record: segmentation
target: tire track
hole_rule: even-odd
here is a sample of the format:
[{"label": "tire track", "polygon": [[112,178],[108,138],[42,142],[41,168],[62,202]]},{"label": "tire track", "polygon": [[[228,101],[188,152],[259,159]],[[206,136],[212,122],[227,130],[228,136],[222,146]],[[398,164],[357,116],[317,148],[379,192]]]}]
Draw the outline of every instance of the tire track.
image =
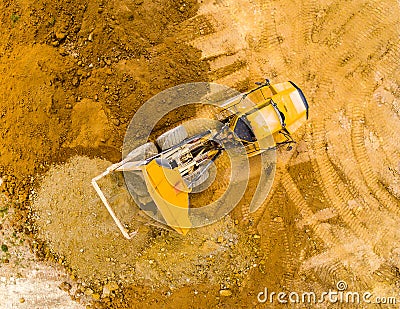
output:
[{"label": "tire track", "polygon": [[[359,166],[364,166],[361,170],[368,187],[371,189],[376,198],[390,210],[396,214],[399,212],[398,206],[398,202],[386,189],[381,186],[377,177],[371,167],[364,141],[364,127],[365,119],[364,110],[367,104],[364,101],[370,101],[368,98],[372,96],[372,92],[365,89],[362,101],[356,97],[351,103],[350,106],[353,123],[351,135],[354,154],[358,162]],[[393,44],[391,48],[386,51],[381,58],[379,63],[377,64],[378,72],[384,71],[386,76],[390,77],[396,69],[390,64],[395,63],[399,63],[399,54],[394,52],[396,44]]]},{"label": "tire track", "polygon": [[291,199],[298,209],[302,217],[320,239],[322,241],[326,244],[327,247],[332,247],[333,245],[338,243],[338,239],[331,233],[328,226],[324,224],[320,224],[307,204],[302,195],[298,189],[296,184],[291,177],[286,169],[285,171],[281,172],[282,176],[281,183],[285,190],[288,194]]},{"label": "tire track", "polygon": [[[303,0],[301,4],[301,14],[300,14],[302,22],[301,25],[302,28],[301,33],[303,34],[303,38],[302,41],[306,44],[310,44],[312,41],[312,31],[317,18],[318,18],[319,14],[321,11],[319,2],[316,0]],[[307,49],[305,49],[305,52],[307,52]]]},{"label": "tire track", "polygon": [[283,218],[282,213],[290,212],[290,210],[293,206],[287,202],[287,196],[280,186],[274,196],[274,204],[279,206],[273,209],[269,209],[268,214],[264,218],[264,220],[257,226],[259,235],[261,236],[261,249],[262,255],[266,257],[274,256],[279,261],[279,272],[281,273],[281,277],[274,278],[278,283],[287,286],[294,286],[299,267],[298,256],[297,251],[300,249],[295,245],[297,241],[301,241],[289,222]]},{"label": "tire track", "polygon": [[[364,130],[365,134],[364,139],[366,142],[367,154],[370,161],[375,163],[371,167],[375,174],[376,174],[379,181],[392,196],[396,199],[400,199],[400,193],[398,189],[399,177],[398,173],[396,170],[396,165],[392,164],[390,159],[391,157],[390,153],[388,153],[389,149],[383,147],[382,142],[379,142],[379,146],[376,145],[378,139],[375,132],[368,130]],[[375,141],[372,143],[373,139]]]},{"label": "tire track", "polygon": [[[337,136],[332,133],[328,145],[334,147],[328,151],[329,156],[332,161],[342,172],[346,179],[346,187],[356,199],[349,201],[349,206],[352,206],[358,217],[370,232],[369,240],[374,252],[379,258],[385,260],[381,263],[391,264],[393,260],[392,251],[400,236],[392,231],[396,231],[400,223],[398,217],[394,217],[387,212],[382,210],[381,204],[370,193],[370,191],[363,180],[363,176],[360,171],[354,169],[357,164],[354,158],[343,160],[347,153],[351,152],[351,136],[344,129],[343,132]],[[332,124],[326,128],[329,133],[336,127]],[[350,151],[343,146],[337,147],[341,143],[350,145]],[[337,120],[333,116],[332,121]]]},{"label": "tire track", "polygon": [[322,188],[324,189],[326,198],[330,201],[330,203],[337,211],[339,215],[344,221],[350,229],[354,231],[359,237],[364,239],[367,241],[369,236],[369,232],[365,228],[357,217],[353,214],[352,209],[347,206],[347,201],[353,198],[342,183],[330,162],[325,149],[326,147],[325,132],[324,124],[318,123],[313,125],[313,148],[316,167],[320,174],[317,178]]},{"label": "tire track", "polygon": [[[380,174],[381,181],[384,182],[387,187],[394,186],[399,182],[399,173],[396,171],[399,164],[400,150],[399,145],[396,141],[396,132],[399,132],[400,128],[400,122],[396,119],[394,117],[390,108],[383,104],[377,108],[373,108],[369,103],[366,110],[367,116],[366,124],[368,129],[368,132],[374,136],[378,136],[379,147],[372,154],[370,150],[370,160],[376,158],[377,163],[382,162],[380,168],[374,168],[376,173]],[[372,121],[368,121],[369,118],[374,120]],[[381,160],[383,156],[385,160]],[[379,173],[379,169],[383,172]]]},{"label": "tire track", "polygon": [[[371,197],[369,193],[369,189],[364,182],[360,167],[357,162],[355,157],[347,155],[352,152],[352,146],[350,132],[350,125],[348,130],[342,129],[338,129],[336,125],[336,117],[331,117],[331,122],[327,123],[326,129],[328,133],[327,142],[329,148],[327,153],[329,159],[340,171],[343,176],[346,187],[354,198],[359,200],[364,210],[369,209],[370,212],[377,211],[380,207],[378,201]],[[371,212],[370,216],[374,216]],[[360,214],[360,218],[364,216]]]},{"label": "tire track", "polygon": [[[321,78],[320,76],[318,97],[326,93],[333,94],[332,99],[336,103],[334,108],[338,108],[338,104],[345,105],[348,94],[354,92],[354,86],[358,84],[358,81],[353,79],[345,80],[353,75],[355,70],[359,69],[361,64],[357,61],[350,61],[355,55],[362,54],[364,50],[370,50],[363,47],[370,45],[374,42],[374,47],[382,46],[382,41],[376,29],[380,28],[384,30],[381,20],[386,20],[387,16],[384,4],[380,4],[378,8],[375,9],[368,6],[363,9],[360,13],[353,12],[352,27],[343,38],[344,44],[339,48],[319,49],[320,53],[314,57],[317,61],[322,60],[322,64],[317,63],[318,67],[325,73]],[[344,82],[350,87],[336,87]],[[367,55],[363,57],[367,59],[372,55]],[[372,14],[368,15],[370,10]]]},{"label": "tire track", "polygon": [[[276,81],[292,79],[302,87],[310,103],[310,115],[312,128],[308,128],[305,136],[310,139],[306,142],[314,176],[323,192],[323,199],[328,201],[324,209],[315,211],[315,205],[309,204],[300,189],[301,178],[293,180],[286,167],[301,162],[289,159],[279,162],[274,186],[263,206],[251,215],[245,205],[241,208],[241,214],[250,225],[249,231],[262,233],[262,249],[266,255],[272,254],[270,246],[277,238],[282,245],[282,262],[289,275],[282,280],[293,285],[300,284],[293,279],[302,264],[301,272],[308,278],[315,278],[317,287],[345,279],[359,286],[375,286],[373,272],[390,260],[390,249],[375,249],[376,244],[382,242],[382,232],[395,242],[397,238],[389,232],[398,220],[397,216],[386,230],[379,226],[385,222],[385,213],[381,212],[381,203],[389,200],[388,208],[392,211],[397,208],[398,201],[380,184],[364,142],[366,125],[372,119],[371,128],[379,136],[386,135],[389,127],[381,128],[379,123],[384,123],[384,110],[374,120],[370,114],[364,115],[365,99],[372,107],[375,102],[370,100],[379,79],[395,79],[394,73],[400,63],[398,53],[399,14],[397,1],[374,2],[370,1],[343,1],[319,2],[314,0],[292,3],[283,0],[259,1],[253,7],[260,8],[264,18],[255,34],[251,37],[236,35],[230,38],[237,41],[246,37],[242,45],[237,43],[228,55],[221,50],[208,59],[211,65],[214,79],[224,83],[237,84],[249,77],[267,76]],[[282,221],[274,222],[268,214],[283,212],[288,208],[288,198],[301,215],[303,224],[311,227],[314,239],[324,245],[299,260],[293,254],[296,250],[290,245],[296,240],[290,237],[293,232]],[[336,128],[331,116],[340,109],[345,110],[350,116],[350,128],[342,131],[344,139],[332,138],[327,133],[329,128]],[[390,137],[382,139],[380,151],[385,151],[387,159],[391,166],[395,164]],[[226,0],[222,9],[232,14],[233,10],[226,10],[232,3]],[[365,264],[356,254],[365,255]],[[350,146],[342,147],[347,140]],[[360,281],[351,280],[356,275]],[[378,229],[381,233],[371,233]]]},{"label": "tire track", "polygon": [[250,213],[249,205],[243,205],[241,209],[241,212],[246,223],[253,222],[252,229],[252,231],[256,231],[258,226],[260,222],[264,217],[269,204],[270,204],[273,197],[276,193],[278,189],[280,186],[281,181],[282,173],[281,169],[277,168],[276,171],[274,179],[274,183],[275,183],[272,187],[270,192],[263,204],[258,210],[251,214]]},{"label": "tire track", "polygon": [[[295,148],[291,151],[278,150],[278,156],[277,165],[274,178],[274,183],[264,203],[260,206],[258,210],[250,214],[249,205],[243,205],[241,210],[243,215],[247,222],[253,222],[255,229],[263,218],[267,208],[271,201],[275,193],[281,185],[281,179],[284,172],[285,168],[291,160],[295,152]],[[295,139],[301,139],[296,136]]]},{"label": "tire track", "polygon": [[[329,40],[336,39],[341,33],[343,38],[343,32],[340,31],[355,15],[359,10],[360,8],[360,3],[357,1],[349,1],[345,2],[341,1],[335,1],[327,7],[326,7],[318,20],[314,24],[312,30],[312,41],[316,43],[321,43],[333,47],[333,43]],[[336,41],[334,45],[338,44]]]},{"label": "tire track", "polygon": [[351,131],[353,150],[355,156],[359,165],[362,166],[361,172],[367,185],[374,195],[385,207],[398,216],[400,215],[399,202],[381,186],[377,178],[376,174],[372,171],[371,164],[368,157],[364,142],[364,114],[365,104],[364,99],[370,96],[369,94],[361,96],[362,99],[355,100],[351,102],[351,110],[352,124]]},{"label": "tire track", "polygon": [[289,58],[284,50],[282,45],[285,39],[284,35],[279,32],[278,27],[279,22],[277,21],[278,9],[275,1],[261,1],[260,5],[263,12],[265,12],[265,18],[262,26],[263,30],[258,41],[258,47],[256,50],[262,54],[267,55],[268,59],[263,66],[262,72],[267,76],[275,80],[284,80],[288,76],[290,76],[291,67],[289,65]]},{"label": "tire track", "polygon": [[[332,132],[327,137],[327,141],[329,149],[327,153],[329,159],[340,171],[345,178],[346,186],[354,198],[359,202],[362,207],[362,212],[369,210],[370,212],[377,211],[380,206],[378,201],[369,194],[369,190],[364,181],[360,170],[358,167],[356,160],[353,156],[347,155],[352,152],[351,137],[349,132],[350,128],[350,123],[348,129],[338,129],[336,125],[336,118],[332,117],[332,122],[328,122],[326,128],[327,132]],[[360,214],[358,218],[364,218],[364,214]]]},{"label": "tire track", "polygon": [[197,40],[206,35],[210,35],[215,33],[215,29],[218,24],[211,15],[207,16],[208,15],[197,15],[182,23],[177,29],[177,35],[175,39],[179,43]]},{"label": "tire track", "polygon": [[203,4],[196,18],[201,20],[208,19],[210,25],[213,25],[214,32],[208,33],[189,42],[193,46],[201,50],[203,60],[208,61],[210,65],[210,79],[218,83],[233,87],[245,83],[249,76],[247,64],[247,56],[248,44],[246,38],[246,34],[239,30],[240,25],[237,21],[237,17],[232,14],[232,10],[235,11],[237,4],[233,1],[222,1],[214,2],[208,1]]},{"label": "tire track", "polygon": [[396,142],[397,132],[400,132],[400,122],[398,119],[394,118],[395,116],[392,110],[385,104],[371,104],[372,100],[370,100],[367,104],[365,111],[366,123],[366,127],[370,132],[374,132],[379,138],[379,145],[386,153],[387,158],[393,168],[395,168],[398,163],[398,161],[394,159],[399,156],[400,148],[398,143]]}]

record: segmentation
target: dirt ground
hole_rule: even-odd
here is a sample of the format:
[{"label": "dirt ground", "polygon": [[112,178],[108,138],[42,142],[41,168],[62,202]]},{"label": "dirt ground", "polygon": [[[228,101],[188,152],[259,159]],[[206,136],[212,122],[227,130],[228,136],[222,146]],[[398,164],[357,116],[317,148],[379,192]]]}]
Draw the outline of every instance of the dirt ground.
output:
[{"label": "dirt ground", "polygon": [[[124,0],[102,1],[7,0],[0,3],[0,124],[1,230],[0,295],[6,298],[6,308],[143,308],[147,307],[192,308],[274,307],[280,304],[259,304],[257,294],[266,288],[270,291],[312,291],[319,293],[336,288],[337,281],[345,281],[351,291],[368,291],[377,296],[400,296],[400,250],[399,246],[400,202],[400,107],[399,54],[400,10],[398,1],[320,1],[256,0],[172,1]],[[195,230],[186,238],[149,226],[140,226],[140,239],[125,241],[112,224],[90,186],[90,179],[112,162],[119,161],[127,125],[138,107],[160,91],[182,83],[198,81],[212,81],[244,91],[266,77],[275,82],[291,80],[302,88],[310,104],[310,119],[296,134],[297,143],[292,151],[280,150],[274,186],[260,210],[250,215],[246,197],[227,218],[213,225]],[[117,195],[115,203],[126,203],[128,197]],[[341,307],[345,305],[322,303],[319,307]],[[293,307],[313,307],[305,303]]]}]

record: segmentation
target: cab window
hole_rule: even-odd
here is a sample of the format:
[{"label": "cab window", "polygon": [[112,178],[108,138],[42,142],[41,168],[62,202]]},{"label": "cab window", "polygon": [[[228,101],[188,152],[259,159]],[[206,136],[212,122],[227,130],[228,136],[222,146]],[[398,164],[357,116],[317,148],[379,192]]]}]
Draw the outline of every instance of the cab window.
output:
[{"label": "cab window", "polygon": [[236,124],[234,129],[234,133],[242,140],[249,142],[253,142],[257,140],[256,139],[255,136],[248,123],[247,119],[243,116],[239,118]]}]

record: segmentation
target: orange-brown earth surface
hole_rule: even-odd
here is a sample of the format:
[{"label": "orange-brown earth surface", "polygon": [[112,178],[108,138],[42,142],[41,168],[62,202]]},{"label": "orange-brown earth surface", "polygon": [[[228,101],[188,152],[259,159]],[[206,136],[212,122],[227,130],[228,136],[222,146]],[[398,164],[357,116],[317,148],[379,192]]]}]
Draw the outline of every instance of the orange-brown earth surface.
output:
[{"label": "orange-brown earth surface", "polygon": [[[369,291],[376,296],[399,296],[400,272],[399,226],[400,139],[399,41],[400,10],[398,1],[297,1],[278,0],[152,1],[143,0],[83,1],[22,1],[3,1],[0,5],[0,117],[1,237],[0,292],[8,307],[69,308],[87,306],[94,308],[127,308],[164,307],[168,308],[265,307],[257,302],[257,294],[266,287],[271,291],[312,291],[319,293],[336,288],[337,281],[344,280],[352,291]],[[121,148],[127,126],[138,107],[160,91],[182,83],[198,81],[212,81],[245,91],[265,76],[274,82],[293,80],[302,88],[310,103],[310,119],[296,134],[297,143],[292,151],[280,150],[273,189],[259,211],[249,214],[247,196],[229,216],[213,225],[194,230],[185,238],[147,225],[140,226],[139,237],[132,241],[122,239],[90,185],[90,179],[121,158]],[[128,200],[118,179],[113,179],[117,183],[114,203],[124,205]],[[169,119],[168,124],[183,119]]]}]

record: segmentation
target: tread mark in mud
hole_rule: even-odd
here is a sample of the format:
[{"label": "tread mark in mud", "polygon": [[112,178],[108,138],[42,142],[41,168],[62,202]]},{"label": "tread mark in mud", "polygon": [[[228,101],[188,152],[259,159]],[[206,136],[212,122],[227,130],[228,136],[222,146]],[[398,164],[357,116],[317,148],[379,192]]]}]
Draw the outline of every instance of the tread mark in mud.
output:
[{"label": "tread mark in mud", "polygon": [[[396,80],[395,74],[399,71],[400,58],[397,51],[400,45],[398,24],[399,18],[397,1],[381,2],[336,2],[325,4],[312,0],[294,4],[289,8],[285,1],[272,1],[255,1],[254,5],[260,9],[266,18],[260,24],[261,30],[252,44],[236,45],[229,57],[221,51],[209,59],[215,79],[231,85],[248,76],[265,76],[277,80],[293,78],[304,87],[312,107],[310,111],[310,124],[312,128],[308,130],[309,155],[313,168],[313,175],[320,185],[328,208],[333,208],[338,220],[343,220],[347,225],[338,227],[318,219],[324,210],[313,212],[302,194],[296,181],[289,174],[286,168],[295,162],[289,158],[281,160],[270,196],[256,213],[250,214],[244,205],[241,210],[244,220],[253,223],[250,230],[272,229],[274,224],[268,216],[270,208],[285,207],[280,199],[285,197],[282,187],[315,234],[327,248],[316,252],[303,263],[303,271],[316,280],[315,288],[332,284],[338,279],[350,279],[351,273],[360,275],[360,286],[374,286],[372,273],[353,256],[346,257],[346,253],[341,244],[346,242],[360,245],[371,261],[390,258],[390,253],[373,248],[380,236],[370,234],[376,227],[371,223],[382,203],[398,216],[399,201],[386,188],[382,186],[368,155],[364,141],[366,123],[373,122],[370,126],[380,140],[380,150],[386,152],[386,160],[394,167],[396,162],[389,137],[383,136],[387,134],[387,128],[381,128],[379,124],[384,121],[381,110],[376,116],[364,111],[365,101],[375,103],[370,100],[381,78]],[[343,141],[329,137],[328,128],[333,128],[331,116],[340,109],[344,110],[351,121],[351,129],[343,129]],[[283,262],[286,268],[295,267],[290,246],[284,250]],[[355,265],[349,272],[338,259],[345,257]],[[268,254],[268,242],[273,235],[266,234],[262,249]],[[246,65],[235,67],[239,59],[246,59]],[[229,7],[229,0],[220,5],[220,10]],[[210,16],[217,16],[215,9],[206,12]],[[282,236],[281,243],[293,241]],[[340,144],[344,141],[349,143],[345,148]],[[223,34],[224,26],[216,29]],[[335,254],[335,248],[340,248],[340,254]],[[304,49],[305,44],[311,48]],[[344,232],[347,238],[342,239]],[[382,260],[375,265],[381,265]]]}]

